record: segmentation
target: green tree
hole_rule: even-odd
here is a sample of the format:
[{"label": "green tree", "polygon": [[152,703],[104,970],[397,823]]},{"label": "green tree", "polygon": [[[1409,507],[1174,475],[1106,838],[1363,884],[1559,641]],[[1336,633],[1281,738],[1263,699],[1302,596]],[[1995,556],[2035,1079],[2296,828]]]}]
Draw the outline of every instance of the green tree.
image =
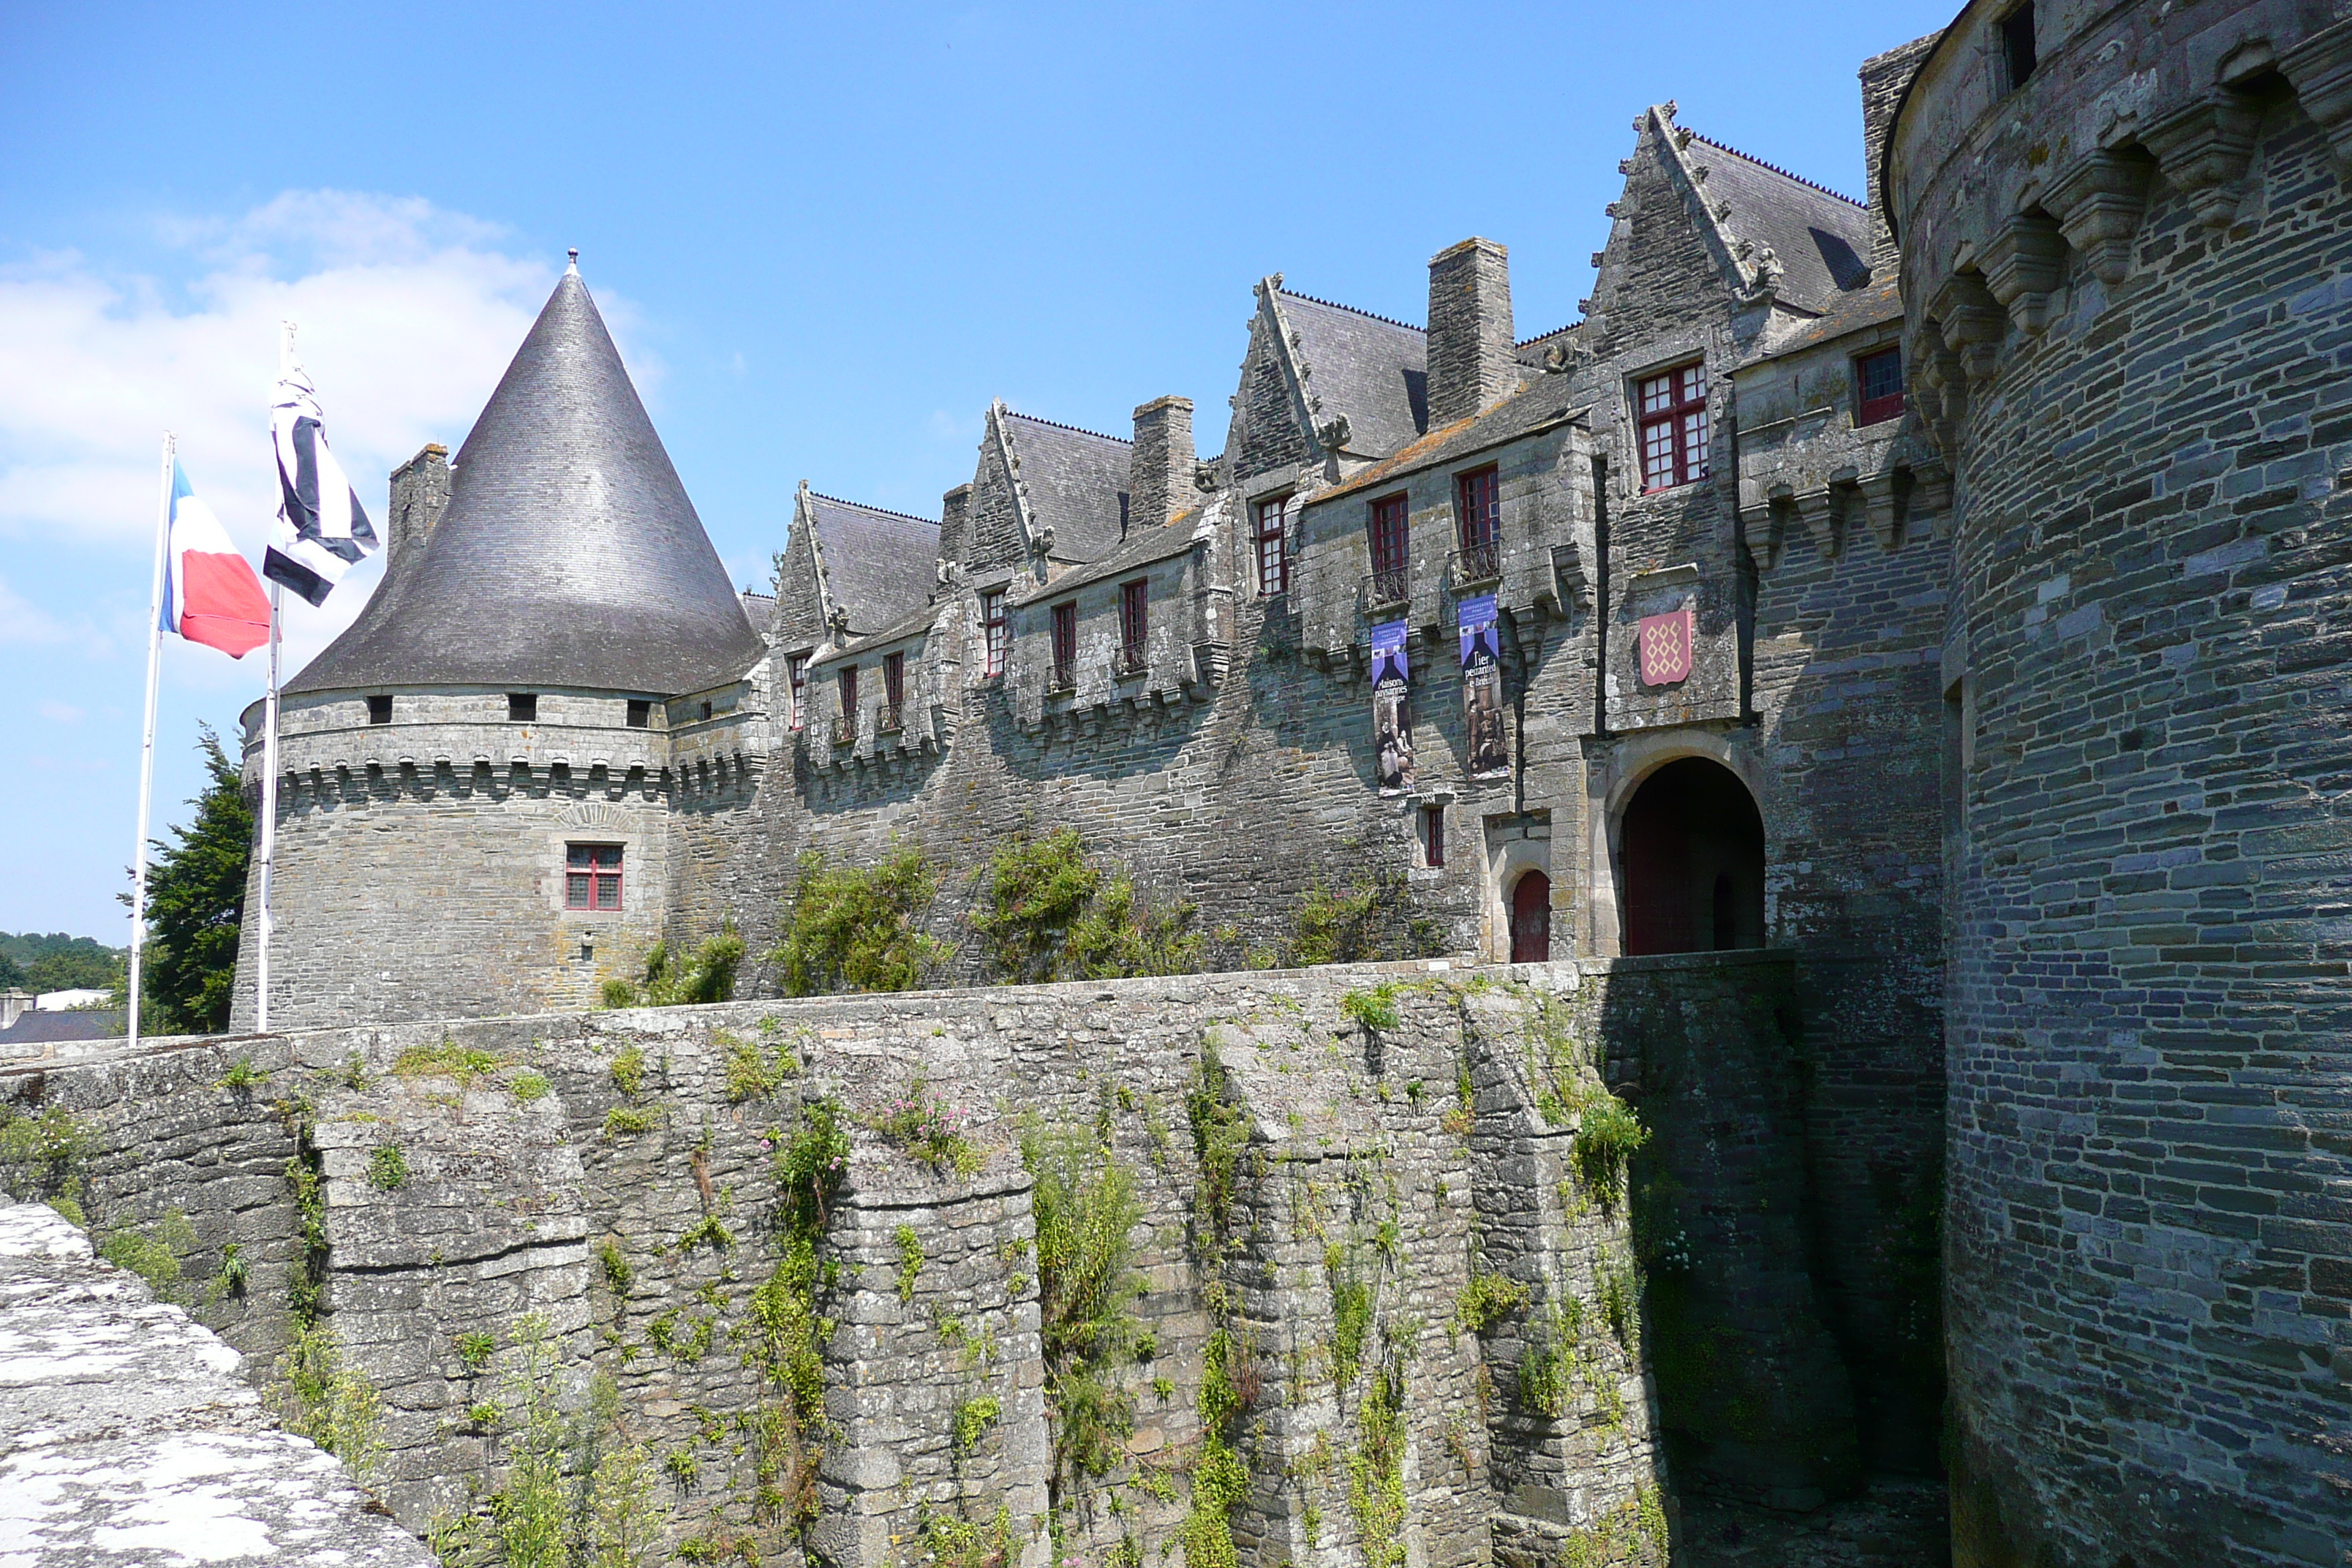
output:
[{"label": "green tree", "polygon": [[796,996],[846,991],[885,992],[912,989],[952,955],[952,949],[918,928],[937,890],[938,878],[919,849],[908,847],[871,868],[827,868],[819,851],[805,851],[800,858],[801,876],[788,908],[784,940],[769,956],[780,967],[786,994]]},{"label": "green tree", "polygon": [[188,802],[197,809],[193,826],[169,828],[179,842],[152,841],[155,855],[147,873],[149,933],[143,979],[152,1015],[163,1028],[195,1033],[218,1033],[227,1027],[255,816],[243,789],[239,768],[226,754],[215,731],[205,725],[198,744],[210,780],[201,794]]}]

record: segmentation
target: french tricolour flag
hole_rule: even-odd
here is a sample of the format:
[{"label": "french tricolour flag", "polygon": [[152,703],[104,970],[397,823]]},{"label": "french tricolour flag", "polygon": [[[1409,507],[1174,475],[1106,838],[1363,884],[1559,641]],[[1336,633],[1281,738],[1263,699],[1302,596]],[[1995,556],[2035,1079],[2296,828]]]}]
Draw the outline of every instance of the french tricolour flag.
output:
[{"label": "french tricolour flag", "polygon": [[268,639],[269,605],[260,582],[209,507],[194,493],[189,480],[175,458],[173,468],[165,584],[161,613],[162,628],[237,658]]},{"label": "french tricolour flag", "polygon": [[270,546],[265,557],[264,575],[293,590],[315,606],[322,604],[347,569],[377,549],[378,539],[362,505],[327,443],[315,392],[305,372],[294,365],[282,376],[273,401],[272,432],[281,488],[281,506]]}]

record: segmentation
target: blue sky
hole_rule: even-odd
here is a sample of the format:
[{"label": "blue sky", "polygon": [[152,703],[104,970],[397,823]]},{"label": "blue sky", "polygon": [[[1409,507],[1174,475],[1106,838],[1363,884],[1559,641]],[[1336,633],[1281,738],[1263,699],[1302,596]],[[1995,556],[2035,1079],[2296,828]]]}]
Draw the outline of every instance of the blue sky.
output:
[{"label": "blue sky", "polygon": [[[1413,322],[1424,315],[1427,257],[1473,232],[1509,245],[1521,337],[1574,319],[1641,109],[1671,98],[1697,132],[1858,197],[1864,190],[1855,70],[1862,59],[1947,22],[1953,2],[1807,5],[1318,6],[512,5],[362,7],[34,6],[0,7],[10,47],[0,52],[0,688],[14,695],[14,764],[0,771],[0,926],[123,937],[117,893],[131,853],[157,442],[171,426],[195,485],[257,558],[271,506],[265,417],[277,319],[294,318],[336,447],[380,516],[386,469],[430,438],[456,447],[574,245],[688,489],[738,582],[763,580],[796,484],[926,515],[971,472],[986,401],[1118,435],[1136,404],[1171,391],[1196,400],[1203,453],[1220,445],[1256,278],[1281,269],[1291,288]],[[261,658],[166,647],[155,822],[184,821],[199,721],[226,729],[262,686]],[[286,626],[293,663],[324,645],[373,588],[372,571]]]}]

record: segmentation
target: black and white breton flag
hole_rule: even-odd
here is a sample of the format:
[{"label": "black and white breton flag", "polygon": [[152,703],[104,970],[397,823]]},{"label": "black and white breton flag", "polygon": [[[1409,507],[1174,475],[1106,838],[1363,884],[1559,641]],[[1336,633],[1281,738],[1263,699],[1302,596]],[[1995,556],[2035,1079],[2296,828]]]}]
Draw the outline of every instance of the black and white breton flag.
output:
[{"label": "black and white breton flag", "polygon": [[289,588],[315,606],[321,605],[350,566],[376,551],[379,541],[360,501],[328,446],[314,389],[299,364],[287,372],[278,385],[272,410],[272,431],[282,500],[265,562],[264,575]]}]

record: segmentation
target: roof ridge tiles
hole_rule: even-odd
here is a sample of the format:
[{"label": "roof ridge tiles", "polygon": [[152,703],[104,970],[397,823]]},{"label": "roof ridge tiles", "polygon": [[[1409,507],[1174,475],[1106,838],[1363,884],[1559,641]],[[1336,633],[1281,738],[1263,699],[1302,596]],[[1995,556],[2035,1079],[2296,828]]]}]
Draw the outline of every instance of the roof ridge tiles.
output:
[{"label": "roof ridge tiles", "polygon": [[1867,205],[1850,196],[1736,148],[1693,132],[1692,136],[1694,140],[1718,151],[1729,153],[1799,184],[1830,196],[1853,207],[1867,211]]},{"label": "roof ridge tiles", "polygon": [[1549,338],[1555,337],[1583,324],[1586,318],[1580,316],[1563,326],[1520,340],[1513,345],[1515,349],[1524,348]]},{"label": "roof ridge tiles", "polygon": [[1083,435],[1120,445],[1132,446],[1130,440],[1061,422],[1024,414],[1008,407],[1004,410],[1008,416],[1055,428]]},{"label": "roof ridge tiles", "polygon": [[812,489],[809,492],[813,499],[897,519],[916,522],[933,529],[940,527],[938,520],[921,518],[913,514],[906,514],[864,502],[816,491]]},{"label": "roof ridge tiles", "polygon": [[1286,297],[1344,311],[1426,336],[1426,329],[1361,309],[1336,301],[1307,295],[1285,287],[1276,290]]}]

